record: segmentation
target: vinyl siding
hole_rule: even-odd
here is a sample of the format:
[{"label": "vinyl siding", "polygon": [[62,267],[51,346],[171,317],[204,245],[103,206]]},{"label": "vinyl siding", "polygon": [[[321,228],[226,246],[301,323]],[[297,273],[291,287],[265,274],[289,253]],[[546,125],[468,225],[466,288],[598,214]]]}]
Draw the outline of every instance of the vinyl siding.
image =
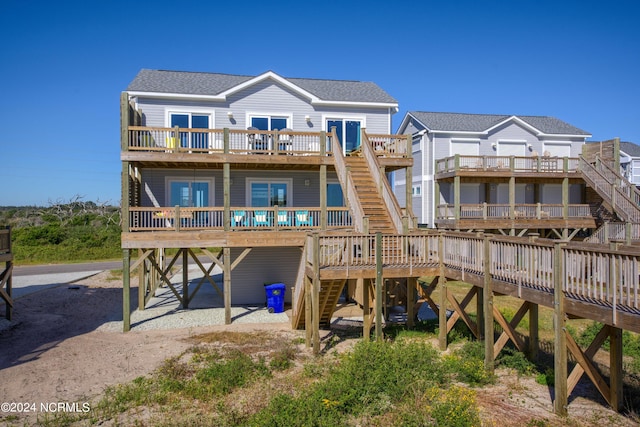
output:
[{"label": "vinyl siding", "polygon": [[[251,249],[250,254],[241,261],[231,273],[231,301],[232,305],[256,304],[264,304],[266,299],[264,284],[284,283],[286,287],[285,302],[291,302],[291,287],[295,286],[295,282],[301,258],[302,252],[300,248],[292,247],[260,247]],[[232,260],[236,259],[244,249],[240,248],[231,248],[231,255]]]},{"label": "vinyl siding", "polygon": [[[247,178],[278,179],[292,179],[293,185],[292,200],[290,206],[299,206],[310,207],[319,206],[320,201],[319,189],[320,185],[320,178],[318,173],[310,172],[303,172],[240,170],[235,170],[231,172],[232,184],[230,189],[231,199],[231,206],[248,206],[246,187]],[[167,177],[180,178],[191,181],[196,180],[214,178],[213,206],[224,206],[223,178],[221,170],[204,171],[200,170],[168,169],[142,169],[142,206],[154,206],[153,199],[157,200],[158,206],[168,206],[169,202],[166,198],[165,184]],[[338,180],[334,173],[328,173],[327,179],[331,181]],[[305,180],[309,180],[309,187],[305,186]]]},{"label": "vinyl siding", "polygon": [[[339,107],[333,108],[321,107],[315,108],[303,97],[272,81],[267,80],[258,83],[242,91],[235,93],[225,101],[207,101],[167,100],[139,97],[137,102],[144,115],[144,126],[161,127],[167,126],[166,119],[166,111],[176,108],[182,111],[192,108],[198,111],[209,110],[214,114],[212,128],[245,129],[250,126],[249,114],[285,115],[291,118],[289,126],[295,131],[310,131],[317,132],[324,129],[323,117],[362,117],[364,121],[363,125],[369,133],[390,133],[391,123],[391,116],[388,108],[345,108]],[[227,114],[230,110],[234,116],[230,119]],[[305,118],[308,114],[311,120],[307,122]]]}]

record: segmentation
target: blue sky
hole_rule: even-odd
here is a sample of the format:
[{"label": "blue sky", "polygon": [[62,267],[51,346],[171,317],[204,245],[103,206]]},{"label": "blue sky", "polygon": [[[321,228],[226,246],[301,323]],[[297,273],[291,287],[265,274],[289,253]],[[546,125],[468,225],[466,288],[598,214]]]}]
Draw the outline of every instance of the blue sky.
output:
[{"label": "blue sky", "polygon": [[640,5],[635,1],[405,1],[251,1],[238,2],[180,1],[55,1],[0,0],[0,36],[3,41],[0,72],[0,166],[0,205],[43,205],[80,196],[87,200],[120,204],[119,96],[141,68],[257,75],[271,69],[282,76],[373,81],[398,100],[401,109],[394,117],[394,131],[409,110],[452,112],[554,116],[593,134],[592,141],[614,138],[640,143]]}]

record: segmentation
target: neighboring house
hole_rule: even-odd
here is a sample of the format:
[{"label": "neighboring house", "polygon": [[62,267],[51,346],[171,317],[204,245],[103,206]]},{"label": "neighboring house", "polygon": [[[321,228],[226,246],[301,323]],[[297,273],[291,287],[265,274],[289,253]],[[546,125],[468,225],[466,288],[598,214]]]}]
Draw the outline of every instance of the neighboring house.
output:
[{"label": "neighboring house", "polygon": [[[398,108],[397,101],[374,83],[356,81],[286,78],[271,71],[255,76],[151,70],[143,69],[128,86],[121,99],[122,120],[123,210],[124,221],[122,243],[127,258],[134,248],[142,251],[138,263],[145,261],[161,280],[166,272],[160,264],[158,250],[175,247],[186,257],[193,248],[222,248],[219,264],[225,264],[225,305],[264,303],[264,283],[284,283],[287,287],[286,302],[291,301],[290,288],[300,282],[301,254],[309,232],[335,230],[398,233],[407,222],[405,207],[394,202],[385,173],[411,167],[412,161],[407,149],[408,139],[391,135],[391,118]],[[175,294],[187,306],[190,298]],[[151,273],[144,279],[152,283],[156,280]]]},{"label": "neighboring house", "polygon": [[640,187],[640,146],[631,142],[620,142],[620,165],[623,176],[633,184]]},{"label": "neighboring house", "polygon": [[[410,111],[402,120],[397,133],[413,135],[412,154],[414,158],[413,175],[411,180],[413,212],[423,226],[460,229],[500,229],[545,228],[564,229],[578,227],[579,223],[567,222],[567,216],[582,216],[589,211],[587,206],[569,210],[567,205],[583,204],[583,183],[575,178],[577,162],[583,144],[590,134],[554,117],[426,112]],[[406,192],[404,171],[395,172],[394,181],[396,193],[401,203]],[[555,218],[565,221],[546,221],[533,224],[531,220]]]}]

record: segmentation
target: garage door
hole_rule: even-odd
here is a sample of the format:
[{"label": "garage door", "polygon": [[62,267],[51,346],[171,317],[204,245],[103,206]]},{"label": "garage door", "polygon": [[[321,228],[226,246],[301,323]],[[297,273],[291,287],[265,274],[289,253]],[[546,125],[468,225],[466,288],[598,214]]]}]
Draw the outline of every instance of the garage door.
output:
[{"label": "garage door", "polygon": [[526,142],[498,142],[497,156],[517,156],[521,157],[526,156]]},{"label": "garage door", "polygon": [[461,155],[474,156],[479,156],[479,141],[451,141],[451,157],[457,154]]},{"label": "garage door", "polygon": [[544,143],[544,155],[548,155],[553,157],[557,156],[558,157],[571,157],[571,144],[551,143]]}]

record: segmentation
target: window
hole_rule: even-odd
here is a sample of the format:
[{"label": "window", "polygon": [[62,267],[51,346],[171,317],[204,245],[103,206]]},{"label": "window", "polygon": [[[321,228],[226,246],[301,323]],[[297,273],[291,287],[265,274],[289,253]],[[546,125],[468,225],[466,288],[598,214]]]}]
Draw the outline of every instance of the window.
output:
[{"label": "window", "polygon": [[343,192],[341,186],[338,182],[331,182],[327,184],[327,207],[344,207],[344,201]]},{"label": "window", "polygon": [[276,180],[248,179],[248,191],[249,205],[253,207],[271,207],[276,205],[280,207],[290,206],[292,203],[290,191],[292,187],[292,180]]},{"label": "window", "polygon": [[333,127],[335,127],[338,139],[342,145],[344,154],[349,153],[359,148],[361,143],[361,134],[362,120],[329,119],[326,121],[327,127],[327,131],[330,132]]},{"label": "window", "polygon": [[[178,126],[179,128],[188,129],[209,129],[211,121],[211,114],[193,113],[186,112],[184,113],[169,113],[169,117],[170,127]],[[187,148],[207,148],[209,135],[205,132],[180,132],[180,146]]]},{"label": "window", "polygon": [[415,196],[421,196],[421,186],[419,185],[415,185],[417,186],[412,186],[412,195]]},{"label": "window", "polygon": [[210,189],[213,189],[213,180],[204,180],[198,181],[176,178],[168,178],[168,183],[167,187],[169,193],[167,199],[169,202],[169,206],[192,207],[207,207],[211,198]]},{"label": "window", "polygon": [[288,117],[284,116],[251,116],[250,119],[251,127],[254,127],[260,130],[279,130],[283,129],[288,128]]}]

